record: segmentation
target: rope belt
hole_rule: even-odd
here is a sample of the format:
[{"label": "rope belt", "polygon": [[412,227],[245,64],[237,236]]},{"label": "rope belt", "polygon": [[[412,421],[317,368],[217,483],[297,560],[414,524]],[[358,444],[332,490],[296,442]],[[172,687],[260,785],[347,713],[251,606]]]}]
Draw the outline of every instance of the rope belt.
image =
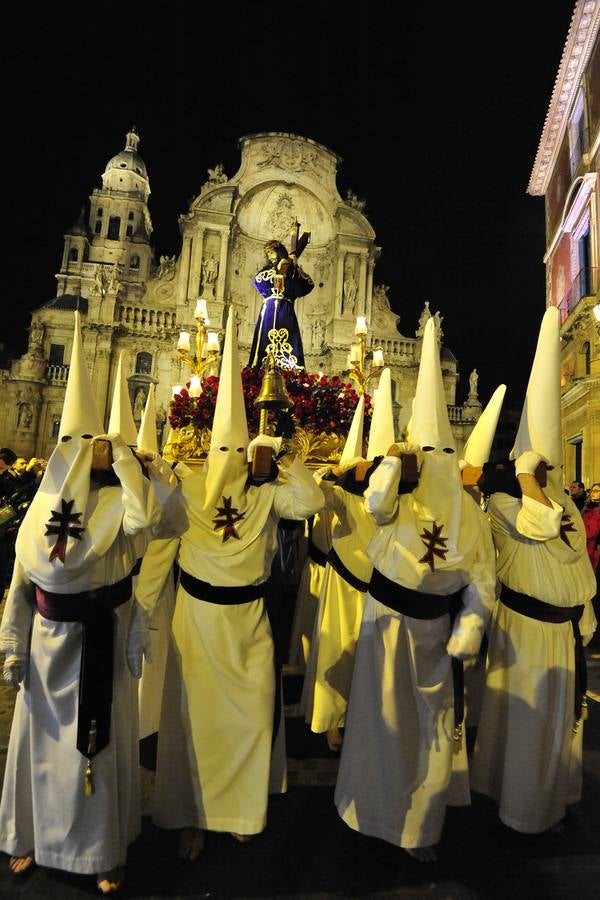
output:
[{"label": "rope belt", "polygon": [[[374,568],[368,589],[370,594],[380,603],[403,615],[420,620],[433,620],[449,614],[452,623],[460,610],[462,591],[446,595],[435,595],[418,592],[407,588],[389,579]],[[454,730],[455,752],[459,752],[462,746],[464,714],[464,662],[451,656],[451,663],[453,682]]]},{"label": "rope belt", "polygon": [[35,585],[35,596],[37,612],[44,618],[56,622],[82,622],[82,635],[78,707],[77,738],[77,750],[89,760],[86,775],[86,796],[93,793],[91,759],[109,744],[113,685],[114,638],[113,633],[113,610],[130,600],[132,589],[132,579],[129,575],[119,582],[95,590],[72,594],[55,594]]},{"label": "rope belt", "polygon": [[334,570],[349,584],[357,590],[363,593],[367,591],[369,584],[356,577],[343,563],[333,548],[332,548],[327,556],[327,561]]},{"label": "rope belt", "polygon": [[197,599],[220,605],[240,605],[261,598],[265,597],[270,587],[270,578],[257,585],[227,587],[223,586],[215,586],[196,578],[183,570],[180,571],[180,583],[189,594]]},{"label": "rope belt", "polygon": [[587,673],[585,656],[579,623],[584,610],[584,605],[578,605],[571,607],[557,607],[525,594],[514,591],[503,584],[501,591],[500,602],[505,606],[516,612],[529,618],[548,623],[555,624],[571,623],[575,644],[575,697],[574,702],[576,725],[574,730],[577,730],[579,722],[587,717],[587,703],[586,699],[587,681]]}]

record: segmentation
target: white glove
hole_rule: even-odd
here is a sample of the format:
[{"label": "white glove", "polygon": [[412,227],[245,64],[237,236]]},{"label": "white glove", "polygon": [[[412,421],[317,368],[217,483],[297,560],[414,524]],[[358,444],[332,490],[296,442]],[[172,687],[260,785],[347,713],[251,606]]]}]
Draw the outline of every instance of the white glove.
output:
[{"label": "white glove", "polygon": [[547,460],[533,450],[527,450],[518,457],[515,464],[515,469],[516,475],[529,474],[534,475],[537,468],[540,463],[543,462],[547,463]]},{"label": "white glove", "polygon": [[17,692],[24,678],[26,661],[24,656],[16,654],[10,654],[5,657],[3,672],[3,679],[6,684],[12,686]]},{"label": "white glove", "polygon": [[151,639],[148,614],[137,601],[134,606],[130,622],[127,643],[127,660],[129,669],[133,677],[138,679],[142,676],[143,657],[149,664],[152,660],[151,653]]},{"label": "white glove", "polygon": [[449,655],[459,660],[466,660],[476,656],[479,650],[481,643],[481,632],[477,629],[459,628],[456,633],[451,636],[446,646],[446,650]]},{"label": "white glove", "polygon": [[268,435],[260,434],[251,441],[250,442],[247,449],[247,458],[248,462],[252,462],[254,454],[255,448],[259,446],[267,446],[271,448],[273,452],[273,456],[276,456],[280,451],[282,443],[282,437],[275,437]]}]

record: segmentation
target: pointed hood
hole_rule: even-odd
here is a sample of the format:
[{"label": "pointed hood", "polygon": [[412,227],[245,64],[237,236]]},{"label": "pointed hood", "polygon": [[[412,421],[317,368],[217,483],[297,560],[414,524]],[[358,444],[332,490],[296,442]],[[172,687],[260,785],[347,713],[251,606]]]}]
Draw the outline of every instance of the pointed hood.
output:
[{"label": "pointed hood", "polygon": [[157,454],[158,450],[156,427],[155,385],[152,382],[149,387],[148,395],[137,438],[137,444],[138,448]]},{"label": "pointed hood", "polygon": [[97,406],[93,391],[90,377],[84,357],[79,312],[75,311],[74,334],[71,358],[63,408],[58,438],[59,443],[67,438],[77,439],[84,434],[95,436],[104,432],[101,418]]},{"label": "pointed hood", "polygon": [[560,331],[559,312],[556,307],[550,307],[546,311],[542,320],[534,359],[527,388],[525,401],[514,446],[510,455],[510,459],[516,459],[525,451],[531,449],[548,460],[550,464],[557,468],[562,465],[562,452],[560,406]]},{"label": "pointed hood", "polygon": [[108,430],[109,434],[119,433],[129,446],[137,446],[137,430],[133,416],[127,383],[124,373],[123,362],[123,353],[120,352],[115,382]]},{"label": "pointed hood", "polygon": [[224,495],[231,496],[233,505],[241,508],[244,504],[244,488],[248,473],[246,459],[246,451],[249,443],[249,439],[237,343],[235,332],[235,317],[230,315],[227,323],[221,365],[219,384],[214,416],[210,448],[207,457],[206,491],[204,509],[212,509],[221,503]]},{"label": "pointed hood", "polygon": [[440,363],[440,353],[436,338],[434,318],[430,318],[425,325],[420,363],[412,414],[407,433],[407,441],[423,450],[418,486],[412,493],[416,505],[418,518],[421,522],[434,521],[443,527],[443,536],[456,547],[460,528],[463,492],[454,438],[449,421]]},{"label": "pointed hood", "polygon": [[410,442],[422,448],[433,448],[437,451],[456,452],[456,447],[448,416],[446,399],[442,377],[438,344],[436,339],[434,318],[429,318],[425,325],[419,370],[410,426]]},{"label": "pointed hood", "polygon": [[363,434],[364,412],[364,396],[361,396],[357,405],[350,428],[339,463],[341,465],[354,459],[363,458]]},{"label": "pointed hood", "polygon": [[106,552],[113,542],[121,523],[119,517],[106,521],[99,512],[97,527],[89,522],[94,510],[88,509],[93,437],[104,434],[83,352],[79,314],[75,312],[73,347],[57,446],[51,456],[39,487],[23,521],[16,541],[16,555],[31,580],[47,590],[57,590],[63,585],[69,584]]},{"label": "pointed hood", "polygon": [[389,368],[385,368],[381,374],[379,382],[378,391],[371,422],[367,455],[368,460],[372,460],[379,456],[384,456],[395,441],[391,387],[391,372]]},{"label": "pointed hood", "polygon": [[461,469],[468,467],[481,468],[489,458],[494,437],[507,386],[502,384],[497,388],[483,411],[465,445],[460,462]]}]

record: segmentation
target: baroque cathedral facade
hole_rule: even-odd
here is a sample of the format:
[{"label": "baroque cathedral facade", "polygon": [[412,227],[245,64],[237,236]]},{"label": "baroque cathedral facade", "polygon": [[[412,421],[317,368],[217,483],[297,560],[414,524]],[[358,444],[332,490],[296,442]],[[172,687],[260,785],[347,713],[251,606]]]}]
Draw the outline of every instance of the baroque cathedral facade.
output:
[{"label": "baroque cathedral facade", "polygon": [[[154,258],[148,172],[139,151],[139,137],[133,128],[127,135],[124,149],[107,162],[100,188],[94,189],[77,222],[65,235],[55,297],[32,312],[27,352],[1,372],[0,445],[11,446],[23,455],[48,457],[56,444],[73,340],[73,310],[80,310],[85,353],[101,415],[107,425],[118,360],[122,352],[134,417],[139,422],[150,383],[155,383],[159,445],[166,439],[172,386],[189,382],[189,375],[176,350],[180,330],[195,332],[194,311],[198,298],[206,299],[211,329],[223,334],[228,315],[236,317],[241,358],[247,357],[261,301],[251,281],[264,262],[264,243],[274,237],[289,247],[290,228],[295,219],[312,232],[310,242],[302,257],[302,266],[312,277],[316,288],[297,305],[296,312],[303,337],[307,370],[344,373],[358,315],[367,316],[367,366],[373,349],[383,348],[385,363],[392,371],[392,386],[398,436],[402,436],[408,420],[416,382],[423,329],[432,312],[426,302],[413,337],[399,333],[399,317],[392,312],[386,286],[375,283],[375,267],[380,252],[362,202],[350,191],[344,200],[335,185],[339,158],[330,150],[309,139],[286,133],[260,133],[240,139],[241,158],[239,171],[230,178],[217,164],[180,221],[182,244],[179,256]],[[436,314],[446,398],[457,444],[461,449],[481,411],[475,378],[471,377],[469,397],[462,406],[456,406],[457,360],[442,342],[441,316]]]}]

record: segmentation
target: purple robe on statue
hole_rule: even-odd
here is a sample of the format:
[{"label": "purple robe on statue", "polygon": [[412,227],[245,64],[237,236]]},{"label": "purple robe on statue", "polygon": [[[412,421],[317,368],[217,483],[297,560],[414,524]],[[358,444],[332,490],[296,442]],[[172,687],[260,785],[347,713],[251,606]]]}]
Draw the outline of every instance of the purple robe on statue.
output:
[{"label": "purple robe on statue", "polygon": [[268,349],[272,351],[276,362],[281,368],[304,368],[304,355],[301,335],[294,308],[294,301],[310,292],[314,286],[312,279],[295,264],[290,270],[290,274],[285,275],[283,292],[278,291],[275,286],[276,270],[272,264],[268,264],[258,272],[253,281],[254,286],[264,299],[256,322],[249,362],[250,367],[261,367]]}]

